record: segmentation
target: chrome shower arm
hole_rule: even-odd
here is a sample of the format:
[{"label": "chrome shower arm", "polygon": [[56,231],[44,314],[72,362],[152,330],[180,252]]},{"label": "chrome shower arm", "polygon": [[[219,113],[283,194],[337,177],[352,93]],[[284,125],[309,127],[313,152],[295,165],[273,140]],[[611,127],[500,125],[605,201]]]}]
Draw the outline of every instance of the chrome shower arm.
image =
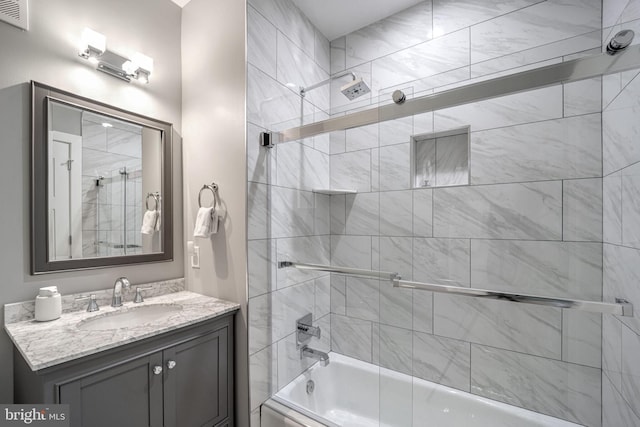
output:
[{"label": "chrome shower arm", "polygon": [[349,72],[344,72],[335,76],[331,77],[330,78],[314,84],[310,86],[306,87],[300,87],[300,94],[303,98],[305,96],[306,92],[317,88],[325,85],[336,79],[349,75],[351,75],[353,81],[357,79],[356,75],[352,72],[348,71]]}]

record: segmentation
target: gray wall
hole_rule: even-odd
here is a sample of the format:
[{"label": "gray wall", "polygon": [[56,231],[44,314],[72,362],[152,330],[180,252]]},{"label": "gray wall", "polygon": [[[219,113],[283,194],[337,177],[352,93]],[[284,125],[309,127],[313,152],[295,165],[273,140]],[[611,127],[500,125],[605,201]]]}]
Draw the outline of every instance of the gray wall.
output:
[{"label": "gray wall", "polygon": [[[602,344],[603,351],[602,366],[603,427],[630,427],[640,425],[640,325],[640,243],[637,238],[640,227],[640,208],[637,201],[640,194],[640,154],[638,150],[640,114],[640,69],[607,76],[603,78],[603,201],[603,236],[604,240],[603,257],[603,292],[605,301],[614,302],[616,297],[626,298],[636,306],[635,316],[631,318],[603,315]],[[640,0],[626,1],[605,1],[603,13],[604,40],[609,40],[618,30],[630,28],[637,32],[640,27]],[[635,44],[640,43],[636,36]]]},{"label": "gray wall", "polygon": [[[228,215],[218,233],[208,239],[196,239],[195,244],[200,247],[200,269],[190,269],[189,254],[185,254],[187,261],[186,274],[189,290],[222,298],[241,304],[241,312],[236,318],[236,425],[248,426],[248,373],[246,303],[247,299],[246,216],[246,190],[245,105],[246,83],[245,40],[246,28],[245,21],[246,7],[245,2],[234,0],[192,0],[183,8],[182,29],[183,99],[183,112],[185,151],[185,232],[187,240],[193,240],[194,221],[198,210],[198,193],[204,184],[215,182],[219,185],[219,194]],[[210,193],[202,199],[212,200]]]},{"label": "gray wall", "polygon": [[[0,234],[3,244],[0,259],[0,305],[34,298],[40,285],[57,285],[63,294],[106,288],[112,285],[115,278],[125,275],[134,283],[183,277],[181,187],[179,177],[181,173],[181,137],[176,134],[176,180],[174,253],[176,261],[145,266],[135,266],[46,275],[34,277],[29,275],[29,200],[30,92],[28,82],[34,80],[129,110],[173,123],[178,131],[182,128],[180,49],[181,8],[167,0],[143,0],[135,2],[116,0],[107,2],[96,0],[55,0],[51,1],[31,1],[31,29],[28,33],[0,22],[0,129],[0,187],[4,202],[0,217]],[[106,35],[108,48],[115,51],[138,50],[154,58],[156,70],[148,87],[128,84],[96,71],[77,55],[77,47],[83,27],[90,27]],[[6,334],[0,333],[0,402],[12,402],[12,346]]]}]

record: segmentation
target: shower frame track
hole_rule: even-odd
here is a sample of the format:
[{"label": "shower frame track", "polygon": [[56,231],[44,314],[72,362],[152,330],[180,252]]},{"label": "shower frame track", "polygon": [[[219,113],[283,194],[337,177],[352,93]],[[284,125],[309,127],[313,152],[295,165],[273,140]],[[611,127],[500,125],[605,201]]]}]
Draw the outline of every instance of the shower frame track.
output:
[{"label": "shower frame track", "polygon": [[295,268],[301,270],[320,271],[350,276],[390,280],[394,287],[426,291],[478,298],[498,300],[512,302],[547,306],[591,312],[609,314],[628,317],[633,317],[633,305],[626,300],[616,297],[616,303],[609,303],[603,302],[541,296],[537,295],[503,292],[484,289],[447,285],[402,280],[400,275],[396,272],[378,271],[326,265],[302,263],[287,261],[278,262],[278,268]]},{"label": "shower frame track", "polygon": [[[640,68],[640,45],[629,46],[624,52],[612,56],[604,53],[529,70],[478,82],[448,90],[407,100],[402,104],[388,104],[334,118],[276,132],[262,132],[261,137],[261,145],[271,147],[278,143],[298,140],[334,131],[339,131],[406,117],[423,113],[535,89],[592,78],[604,75]],[[264,135],[268,135],[266,141]]]}]

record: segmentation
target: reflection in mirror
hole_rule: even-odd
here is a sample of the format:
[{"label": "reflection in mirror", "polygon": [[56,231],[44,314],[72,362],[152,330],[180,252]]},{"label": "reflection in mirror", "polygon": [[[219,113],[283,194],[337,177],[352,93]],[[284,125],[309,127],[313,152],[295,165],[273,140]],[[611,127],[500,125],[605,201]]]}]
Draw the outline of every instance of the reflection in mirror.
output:
[{"label": "reflection in mirror", "polygon": [[[161,132],[156,129],[150,129],[118,119],[91,112],[49,99],[49,106],[49,231],[49,261],[77,258],[117,256],[158,252],[163,248],[160,235],[161,223],[160,201],[162,180],[160,166],[162,162]],[[146,204],[151,212],[149,222],[143,229],[143,219],[146,213]]]},{"label": "reflection in mirror", "polygon": [[171,211],[162,208],[170,206],[171,194],[170,125],[122,111],[34,83],[33,200],[32,252],[34,273],[171,259]]}]

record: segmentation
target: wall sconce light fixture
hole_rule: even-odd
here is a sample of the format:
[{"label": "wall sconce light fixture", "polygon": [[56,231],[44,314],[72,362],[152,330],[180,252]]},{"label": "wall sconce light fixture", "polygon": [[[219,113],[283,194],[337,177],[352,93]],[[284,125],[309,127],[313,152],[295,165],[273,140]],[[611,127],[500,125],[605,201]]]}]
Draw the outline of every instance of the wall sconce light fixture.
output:
[{"label": "wall sconce light fixture", "polygon": [[134,79],[146,84],[149,82],[150,75],[153,71],[153,59],[140,53],[135,53],[131,59],[110,51],[106,49],[106,37],[102,34],[88,28],[85,28],[82,35],[82,43],[80,47],[79,56],[93,63],[97,64],[97,70],[101,71],[125,81],[129,82]]},{"label": "wall sconce light fixture", "polygon": [[102,34],[88,28],[85,28],[82,34],[81,45],[79,55],[80,56],[94,63],[98,63],[100,56],[102,56],[106,49],[106,37]]}]

